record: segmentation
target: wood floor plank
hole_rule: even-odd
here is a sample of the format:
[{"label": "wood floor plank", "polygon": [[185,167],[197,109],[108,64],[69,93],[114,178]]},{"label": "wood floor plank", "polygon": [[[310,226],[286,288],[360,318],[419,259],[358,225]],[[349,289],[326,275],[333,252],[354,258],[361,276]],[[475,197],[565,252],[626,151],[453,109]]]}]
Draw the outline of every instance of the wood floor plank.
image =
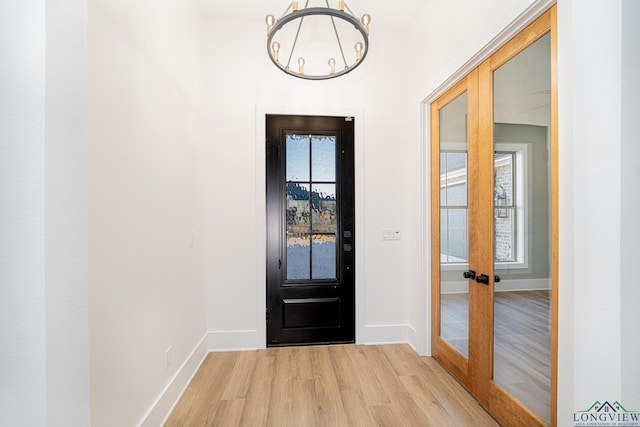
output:
[{"label": "wood floor plank", "polygon": [[275,358],[275,367],[273,374],[271,393],[271,401],[268,413],[267,422],[267,426],[284,426],[293,425],[293,397],[292,392],[294,379],[290,368],[292,364],[293,348],[277,348],[272,350]]},{"label": "wood floor plank", "polygon": [[216,411],[224,390],[220,385],[228,382],[231,372],[239,353],[209,353],[191,383],[187,388],[179,402],[180,410],[174,410],[166,425],[167,427],[196,426],[207,425],[211,413]]},{"label": "wood floor plank", "polygon": [[348,426],[348,423],[343,403],[340,396],[340,391],[338,383],[329,353],[329,347],[325,346],[310,348],[315,385],[315,394],[317,401],[319,417],[318,420],[322,425],[333,426]]},{"label": "wood floor plank", "polygon": [[240,426],[257,427],[267,425],[267,421],[271,399],[271,391],[273,378],[272,374],[274,370],[275,358],[270,352],[258,352],[255,368],[253,370],[250,382],[250,386],[245,401],[245,407],[240,422]]},{"label": "wood floor plank", "polygon": [[233,368],[227,385],[222,396],[222,400],[244,399],[246,396],[249,389],[251,376],[256,363],[257,353],[256,351],[248,351],[240,353]]},{"label": "wood floor plank", "polygon": [[331,346],[329,352],[336,379],[337,378],[339,390],[360,390],[360,383],[353,367],[352,360],[348,355],[349,347],[345,346]]},{"label": "wood floor plank", "polygon": [[277,348],[247,352],[211,353],[207,357],[170,416],[166,426],[252,426],[340,427],[345,426],[498,426],[495,422],[464,389],[431,358],[420,357],[408,345],[371,346],[337,345],[331,346]]},{"label": "wood floor plank", "polygon": [[352,366],[359,381],[361,390],[367,406],[385,405],[390,403],[389,397],[386,393],[385,388],[381,383],[365,354],[367,350],[365,346],[356,346],[352,347],[347,347],[348,355],[352,362]]},{"label": "wood floor plank", "polygon": [[360,390],[349,389],[340,392],[340,396],[345,409],[347,420],[349,426],[362,427],[374,426],[377,424],[372,417],[368,407],[364,402],[364,398]]}]

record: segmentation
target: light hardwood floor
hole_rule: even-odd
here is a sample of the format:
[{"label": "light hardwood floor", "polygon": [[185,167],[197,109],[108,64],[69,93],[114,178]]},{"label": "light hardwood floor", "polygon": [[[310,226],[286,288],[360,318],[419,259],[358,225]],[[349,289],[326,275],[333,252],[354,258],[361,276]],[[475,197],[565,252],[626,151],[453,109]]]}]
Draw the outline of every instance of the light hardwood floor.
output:
[{"label": "light hardwood floor", "polygon": [[[494,372],[494,380],[507,391],[522,402],[550,424],[551,417],[551,296],[550,291],[523,291],[499,292],[495,294],[494,310],[495,328],[494,355],[495,359]],[[442,311],[442,336],[463,355],[467,356],[468,336],[468,305],[467,294],[446,294],[441,297]]]},{"label": "light hardwood floor", "polygon": [[433,359],[420,356],[406,344],[372,346],[346,345],[275,348],[255,351],[214,353],[209,354],[168,420],[166,426],[440,426],[494,426],[498,425],[460,385]]}]

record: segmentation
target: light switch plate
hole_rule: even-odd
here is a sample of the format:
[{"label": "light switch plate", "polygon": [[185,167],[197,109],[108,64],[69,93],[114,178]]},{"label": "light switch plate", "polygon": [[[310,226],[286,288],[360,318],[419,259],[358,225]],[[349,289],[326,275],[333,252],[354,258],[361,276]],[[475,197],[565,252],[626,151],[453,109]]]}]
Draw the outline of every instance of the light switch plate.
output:
[{"label": "light switch plate", "polygon": [[401,236],[400,234],[400,230],[396,228],[391,228],[387,229],[382,229],[382,240],[400,240]]}]

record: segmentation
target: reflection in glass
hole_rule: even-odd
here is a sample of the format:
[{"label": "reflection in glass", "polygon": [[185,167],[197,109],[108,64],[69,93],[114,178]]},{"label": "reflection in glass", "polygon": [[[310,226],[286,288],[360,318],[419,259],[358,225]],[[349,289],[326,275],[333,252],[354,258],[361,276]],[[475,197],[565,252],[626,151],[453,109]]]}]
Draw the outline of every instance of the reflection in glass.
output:
[{"label": "reflection in glass", "polygon": [[305,234],[292,233],[292,234],[287,235],[287,280],[310,280],[310,275],[311,249],[309,235]]},{"label": "reflection in glass", "polygon": [[468,263],[467,178],[467,93],[465,92],[440,110],[440,233],[441,253],[440,294],[441,307],[440,335],[444,339],[463,355],[468,358],[468,281],[462,278],[462,274],[467,268]]},{"label": "reflection in glass", "polygon": [[286,140],[286,157],[287,161],[286,168],[286,182],[308,182],[310,178],[310,170],[309,163],[310,159],[309,144],[309,140],[308,136],[304,136],[292,134],[288,134]]},{"label": "reflection in glass", "polygon": [[336,137],[323,135],[302,135],[288,134],[286,139],[287,153],[286,163],[287,217],[287,258],[286,262],[287,280],[336,280],[337,268],[336,248],[337,230],[336,157]]},{"label": "reflection in glass", "polygon": [[[550,36],[546,35],[531,45],[494,72],[494,129],[495,141],[494,190],[494,248],[495,272],[502,280],[494,285],[494,354],[493,379],[505,390],[519,400],[545,421],[550,424],[551,356],[551,306],[550,181],[550,154],[551,99]],[[517,162],[517,154],[501,148],[504,144],[517,142],[529,147],[530,162]],[[526,218],[526,224],[518,224],[518,218]],[[528,189],[528,196],[523,198],[523,189]]]},{"label": "reflection in glass", "polygon": [[336,279],[336,236],[334,235],[318,234],[320,235],[313,235],[313,240],[312,262],[313,266],[312,279],[316,280],[323,279]]},{"label": "reflection in glass", "polygon": [[287,220],[287,233],[309,233],[311,230],[311,211],[309,184],[287,183],[287,212],[286,216]]},{"label": "reflection in glass", "polygon": [[517,223],[516,207],[514,203],[514,192],[515,188],[514,183],[516,179],[515,172],[515,152],[496,152],[494,163],[494,213],[495,223],[494,258],[496,262],[518,262],[516,229]]},{"label": "reflection in glass", "polygon": [[314,136],[313,138],[311,146],[312,148],[312,178],[314,182],[319,182],[323,181],[328,182],[334,182],[336,174],[335,169],[336,150],[335,137]]},{"label": "reflection in glass", "polygon": [[313,229],[314,233],[329,233],[335,236],[337,228],[336,209],[335,184],[314,184],[313,187],[312,199],[313,215]]}]

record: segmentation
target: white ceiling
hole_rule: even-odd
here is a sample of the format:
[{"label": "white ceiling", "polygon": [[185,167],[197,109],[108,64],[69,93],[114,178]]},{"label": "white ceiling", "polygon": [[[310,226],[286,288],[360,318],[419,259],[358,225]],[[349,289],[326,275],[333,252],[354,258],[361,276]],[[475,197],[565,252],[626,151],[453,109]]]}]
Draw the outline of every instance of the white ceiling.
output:
[{"label": "white ceiling", "polygon": [[[406,25],[411,22],[427,0],[346,0],[347,6],[358,16],[368,12],[372,17],[372,28],[376,27],[387,30],[397,30],[406,29]],[[266,15],[270,13],[277,17],[281,16],[290,4],[290,0],[201,0],[201,4],[210,12],[221,18],[257,22],[262,24]],[[309,7],[326,6],[325,0],[309,0]],[[334,8],[337,4],[337,0],[329,0],[329,4]],[[304,5],[307,0],[299,0],[300,6]]]}]

